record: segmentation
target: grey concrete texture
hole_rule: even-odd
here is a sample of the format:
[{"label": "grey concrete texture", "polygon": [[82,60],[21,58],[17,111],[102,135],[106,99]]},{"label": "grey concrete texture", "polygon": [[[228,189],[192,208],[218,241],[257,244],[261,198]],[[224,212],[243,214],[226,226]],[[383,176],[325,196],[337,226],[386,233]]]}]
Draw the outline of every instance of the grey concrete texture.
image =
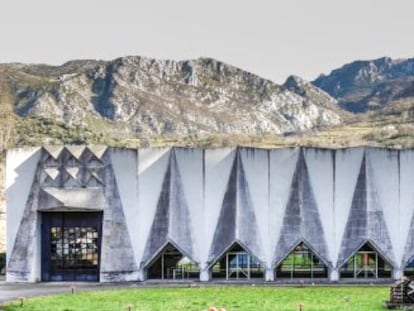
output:
[{"label": "grey concrete texture", "polygon": [[[367,164],[366,156],[364,155],[358,177],[352,201],[352,204],[346,226],[345,233],[343,237],[339,258],[337,265],[340,267],[354,253],[356,249],[360,248],[364,243],[369,242],[387,261],[395,266],[396,264],[394,259],[392,247],[380,201],[374,197],[377,193],[368,191],[367,171],[369,168]],[[376,204],[368,204],[369,199]]]},{"label": "grey concrete texture", "polygon": [[75,146],[62,148],[60,152],[55,154],[43,149],[36,171],[32,187],[23,215],[14,244],[7,263],[7,280],[13,282],[40,281],[40,234],[39,211],[77,211],[81,210],[104,211],[103,226],[103,238],[106,242],[102,244],[101,255],[101,273],[100,280],[105,281],[126,281],[131,274],[137,273],[137,268],[126,226],[123,210],[109,156],[106,152],[102,152],[99,159],[89,148]]},{"label": "grey concrete texture", "polygon": [[169,157],[167,169],[164,176],[160,195],[156,210],[155,216],[153,220],[149,237],[145,248],[145,252],[142,261],[142,266],[146,268],[157,255],[170,243],[186,256],[190,259],[194,261],[192,247],[193,243],[190,225],[190,216],[187,203],[184,196],[182,183],[176,160],[175,154],[171,153]]},{"label": "grey concrete texture", "polygon": [[[208,265],[212,265],[223,256],[224,253],[236,243],[243,247],[248,252],[259,259],[263,259],[262,243],[259,237],[257,224],[252,202],[250,197],[248,181],[246,179],[240,154],[237,150],[228,182],[214,235],[212,246],[210,250]],[[243,224],[249,224],[247,227]]]},{"label": "grey concrete texture", "polygon": [[[178,148],[131,149],[75,146],[9,150],[7,161],[8,247],[7,281],[29,282],[38,281],[40,276],[40,211],[104,211],[100,278],[102,282],[145,281],[146,270],[169,242],[204,271],[209,269],[236,243],[257,258],[266,270],[273,270],[300,242],[304,242],[327,266],[330,271],[337,271],[364,243],[369,242],[392,266],[395,271],[401,272],[414,254],[413,230],[414,198],[414,151],[373,148],[354,148],[335,150],[311,148],[297,148],[270,150],[250,148],[234,148],[210,150]],[[28,178],[32,183],[28,190]]]},{"label": "grey concrete texture", "polygon": [[321,219],[314,196],[304,155],[300,151],[293,178],[290,190],[289,199],[286,208],[279,240],[277,244],[273,263],[273,267],[277,266],[299,243],[304,242],[330,269],[332,265],[327,249],[327,245],[325,239],[325,234],[321,223]]}]

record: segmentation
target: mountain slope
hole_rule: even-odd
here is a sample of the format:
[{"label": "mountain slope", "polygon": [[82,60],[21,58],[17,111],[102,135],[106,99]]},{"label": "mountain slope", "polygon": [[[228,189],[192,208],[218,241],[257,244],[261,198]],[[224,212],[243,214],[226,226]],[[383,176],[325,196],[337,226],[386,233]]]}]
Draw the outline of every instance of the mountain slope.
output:
[{"label": "mountain slope", "polygon": [[117,135],[157,136],[161,135],[184,136],[195,134],[240,133],[251,135],[259,135],[263,133],[280,133],[305,131],[310,129],[340,124],[343,117],[333,98],[330,105],[321,105],[319,98],[311,92],[305,96],[279,85],[237,68],[212,59],[206,58],[179,62],[158,60],[141,57],[124,57],[109,62],[89,60],[69,62],[61,66],[12,64],[0,65],[0,79],[12,95],[17,113],[22,117],[37,116],[62,122],[68,125],[87,127],[95,131]]},{"label": "mountain slope", "polygon": [[322,75],[312,82],[316,86],[322,89],[338,100],[341,107],[349,111],[356,112],[362,112],[381,109],[383,107],[396,100],[414,96],[414,58],[408,59],[398,59],[394,60],[387,57],[369,61],[356,61],[334,70],[328,75]]},{"label": "mountain slope", "polygon": [[304,98],[330,110],[334,111],[345,119],[351,115],[340,108],[337,100],[321,89],[315,86],[311,83],[297,76],[291,75],[287,79],[283,85],[285,88],[298,95],[304,97]]}]

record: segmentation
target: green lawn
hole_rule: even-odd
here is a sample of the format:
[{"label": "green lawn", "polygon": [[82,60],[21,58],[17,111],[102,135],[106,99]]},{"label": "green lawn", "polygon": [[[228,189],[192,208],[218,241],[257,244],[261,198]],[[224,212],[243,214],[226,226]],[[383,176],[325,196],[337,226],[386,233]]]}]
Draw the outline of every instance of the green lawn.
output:
[{"label": "green lawn", "polygon": [[224,287],[178,288],[149,288],[77,293],[35,298],[26,300],[22,308],[17,301],[4,306],[5,310],[72,311],[91,310],[95,311],[118,310],[127,310],[127,305],[131,305],[133,311],[142,310],[153,311],[158,310],[179,311],[198,311],[207,310],[209,306],[225,307],[227,311],[239,310],[243,311],[298,310],[298,304],[304,303],[304,311],[317,310],[383,310],[382,303],[388,299],[389,287],[313,287],[295,288],[279,287],[228,286]]}]

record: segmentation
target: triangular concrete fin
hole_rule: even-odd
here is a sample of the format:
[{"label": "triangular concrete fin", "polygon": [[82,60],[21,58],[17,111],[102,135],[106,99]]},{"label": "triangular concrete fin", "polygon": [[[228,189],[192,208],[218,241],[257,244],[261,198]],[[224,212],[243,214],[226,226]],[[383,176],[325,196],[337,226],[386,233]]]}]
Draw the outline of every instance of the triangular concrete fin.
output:
[{"label": "triangular concrete fin", "polygon": [[231,171],[219,216],[209,256],[209,262],[215,260],[233,241],[238,240],[244,244],[252,251],[256,257],[262,259],[262,246],[260,241],[256,218],[254,211],[252,202],[249,191],[248,183],[246,179],[240,153],[241,152],[237,151]]},{"label": "triangular concrete fin", "polygon": [[192,256],[192,239],[190,225],[190,219],[189,210],[183,192],[181,179],[176,160],[174,151],[170,153],[169,162],[164,177],[161,190],[149,236],[146,245],[143,258],[143,263],[147,262],[150,257],[151,259],[167,241],[174,241],[187,255]]},{"label": "triangular concrete fin", "polygon": [[274,265],[282,259],[286,257],[294,246],[300,241],[306,240],[308,245],[317,253],[322,260],[332,266],[330,259],[318,208],[314,196],[306,163],[302,149],[300,151],[292,181],[289,198],[285,211],[283,222],[278,243],[277,244],[274,257],[272,261]]},{"label": "triangular concrete fin", "polygon": [[185,251],[186,254],[193,255],[192,234],[190,226],[190,211],[185,197],[181,175],[179,170],[175,152],[175,148],[170,156],[170,165],[171,169],[170,180],[171,178],[170,187],[170,220],[168,236],[172,241],[176,241],[180,246],[181,249]]},{"label": "triangular concrete fin", "polygon": [[[103,212],[103,222],[102,239],[107,242],[102,243],[101,255],[102,257],[101,266],[101,279],[108,281],[115,281],[124,280],[132,273],[136,273],[138,269],[132,245],[130,236],[125,217],[124,210],[118,188],[118,186],[112,165],[105,165],[106,172],[104,175],[104,187],[102,187],[106,201],[105,205],[108,212]],[[110,158],[104,160],[110,163]]]},{"label": "triangular concrete fin", "polygon": [[236,155],[231,170],[225,194],[223,199],[221,208],[214,234],[209,256],[209,262],[219,259],[218,258],[236,239],[236,230],[237,196],[237,162],[238,156],[236,151]]},{"label": "triangular concrete fin", "polygon": [[361,241],[367,239],[368,210],[367,201],[367,192],[366,169],[366,158],[364,154],[362,161],[355,188],[350,211],[342,240],[342,243],[340,253],[338,260],[338,264],[341,265],[356,249],[360,245]]},{"label": "triangular concrete fin", "polygon": [[[375,195],[373,190],[368,191],[367,164],[366,156],[364,153],[357,181],[347,222],[342,240],[337,266],[342,266],[350,256],[358,250],[365,241],[372,240],[375,244],[379,251],[383,254],[385,249],[390,255],[392,252],[392,248],[382,210],[380,206],[370,207],[368,201],[368,196]],[[393,259],[386,258],[392,263]]]},{"label": "triangular concrete fin", "polygon": [[254,253],[254,256],[262,260],[264,257],[264,253],[262,245],[256,216],[250,192],[248,180],[247,180],[240,151],[236,153],[237,170],[237,225],[236,238],[241,241]]}]

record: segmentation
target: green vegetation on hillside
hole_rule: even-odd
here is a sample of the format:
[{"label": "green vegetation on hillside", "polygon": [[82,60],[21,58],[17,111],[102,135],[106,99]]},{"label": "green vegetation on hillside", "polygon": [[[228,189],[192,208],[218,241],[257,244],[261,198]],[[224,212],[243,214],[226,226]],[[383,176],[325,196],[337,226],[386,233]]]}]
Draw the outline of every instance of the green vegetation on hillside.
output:
[{"label": "green vegetation on hillside", "polygon": [[391,117],[382,119],[371,117],[360,118],[349,122],[343,125],[292,135],[284,135],[264,134],[260,136],[250,136],[242,134],[236,134],[192,135],[179,137],[173,136],[164,136],[142,137],[138,135],[114,133],[107,129],[104,124],[93,124],[89,127],[75,126],[70,126],[61,122],[49,119],[34,117],[18,118],[14,141],[16,146],[27,146],[73,144],[95,144],[122,147],[149,147],[172,146],[212,148],[242,146],[265,148],[277,148],[303,146],[327,148],[340,148],[360,146],[371,146],[391,148],[407,148],[414,147],[414,123],[410,120],[403,122],[398,122]]}]

